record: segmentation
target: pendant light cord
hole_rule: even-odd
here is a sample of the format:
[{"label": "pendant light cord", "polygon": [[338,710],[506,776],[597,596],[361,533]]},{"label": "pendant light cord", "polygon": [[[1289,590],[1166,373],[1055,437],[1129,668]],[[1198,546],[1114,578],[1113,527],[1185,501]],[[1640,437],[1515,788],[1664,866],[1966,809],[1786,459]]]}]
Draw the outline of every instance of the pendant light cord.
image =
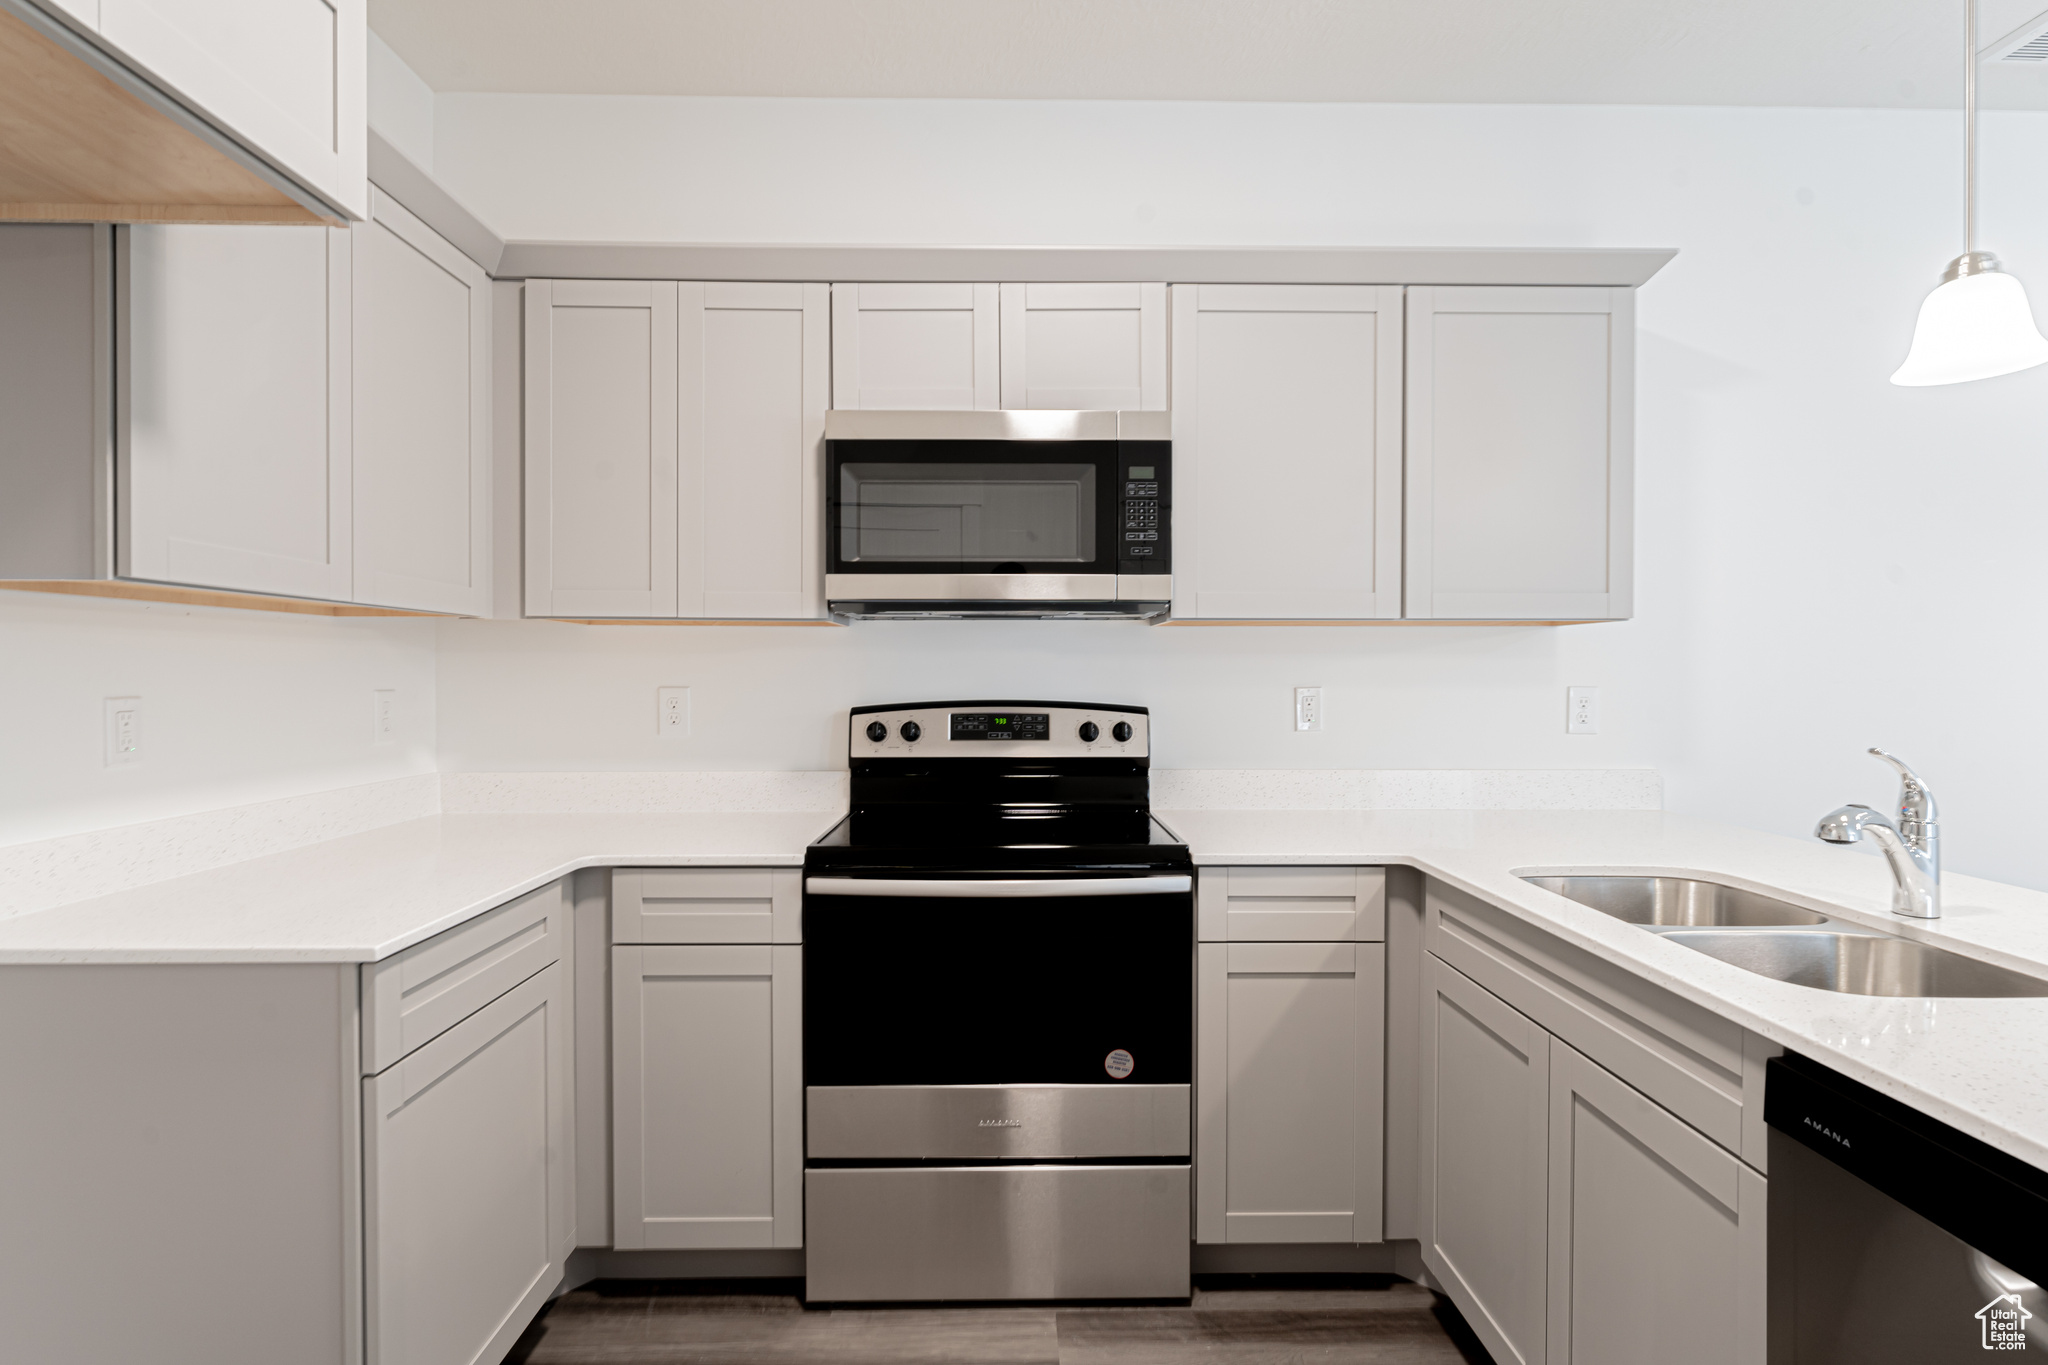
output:
[{"label": "pendant light cord", "polygon": [[1976,0],[1964,0],[1966,40],[1965,107],[1966,135],[1965,236],[1965,254],[1974,253],[1976,201],[1977,134],[1976,94],[1977,72],[1977,56],[1975,38]]}]

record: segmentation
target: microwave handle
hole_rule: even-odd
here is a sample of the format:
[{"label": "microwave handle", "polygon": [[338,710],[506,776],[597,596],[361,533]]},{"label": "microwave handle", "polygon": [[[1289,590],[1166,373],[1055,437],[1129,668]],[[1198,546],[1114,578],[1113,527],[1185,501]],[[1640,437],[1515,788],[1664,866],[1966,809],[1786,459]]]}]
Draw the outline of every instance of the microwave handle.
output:
[{"label": "microwave handle", "polygon": [[1040,898],[1090,896],[1123,896],[1185,893],[1192,890],[1193,878],[1185,874],[1119,878],[1019,879],[952,879],[948,880],[809,877],[804,888],[812,895],[975,898]]}]

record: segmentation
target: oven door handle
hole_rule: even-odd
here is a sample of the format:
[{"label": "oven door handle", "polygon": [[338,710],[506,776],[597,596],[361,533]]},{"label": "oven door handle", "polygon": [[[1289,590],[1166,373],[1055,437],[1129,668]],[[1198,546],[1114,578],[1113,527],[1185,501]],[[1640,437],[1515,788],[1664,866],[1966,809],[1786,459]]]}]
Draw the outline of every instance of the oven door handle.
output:
[{"label": "oven door handle", "polygon": [[1192,891],[1193,877],[1186,875],[1159,875],[1120,878],[1022,879],[952,879],[946,880],[831,877],[809,877],[804,884],[807,892],[814,895],[973,898],[1042,898],[1088,896],[1125,896],[1182,893]]}]

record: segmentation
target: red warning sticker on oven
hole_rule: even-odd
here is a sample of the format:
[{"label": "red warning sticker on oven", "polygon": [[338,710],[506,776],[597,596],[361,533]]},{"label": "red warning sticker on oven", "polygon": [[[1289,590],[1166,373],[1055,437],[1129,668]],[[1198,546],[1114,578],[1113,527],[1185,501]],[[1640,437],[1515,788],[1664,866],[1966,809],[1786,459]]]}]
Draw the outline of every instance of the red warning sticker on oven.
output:
[{"label": "red warning sticker on oven", "polygon": [[1105,1059],[1105,1070],[1111,1077],[1119,1079],[1126,1078],[1133,1074],[1135,1067],[1133,1055],[1129,1051],[1119,1048],[1110,1052]]}]

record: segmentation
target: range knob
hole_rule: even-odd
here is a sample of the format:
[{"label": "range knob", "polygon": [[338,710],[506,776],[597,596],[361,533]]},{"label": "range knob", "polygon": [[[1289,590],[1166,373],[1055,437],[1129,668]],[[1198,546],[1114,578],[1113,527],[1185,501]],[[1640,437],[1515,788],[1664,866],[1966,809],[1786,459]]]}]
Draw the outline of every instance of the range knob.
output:
[{"label": "range knob", "polygon": [[1083,742],[1091,743],[1096,740],[1100,732],[1098,727],[1093,721],[1085,721],[1078,727],[1078,735]]},{"label": "range knob", "polygon": [[1126,742],[1130,740],[1134,733],[1133,727],[1127,722],[1118,722],[1113,728],[1112,733],[1117,742]]},{"label": "range knob", "polygon": [[865,732],[867,737],[871,742],[880,743],[887,738],[888,730],[886,725],[879,721],[873,721],[868,724]]},{"label": "range knob", "polygon": [[915,742],[921,737],[921,727],[915,720],[904,722],[901,726],[899,732],[902,738],[907,742]]}]

